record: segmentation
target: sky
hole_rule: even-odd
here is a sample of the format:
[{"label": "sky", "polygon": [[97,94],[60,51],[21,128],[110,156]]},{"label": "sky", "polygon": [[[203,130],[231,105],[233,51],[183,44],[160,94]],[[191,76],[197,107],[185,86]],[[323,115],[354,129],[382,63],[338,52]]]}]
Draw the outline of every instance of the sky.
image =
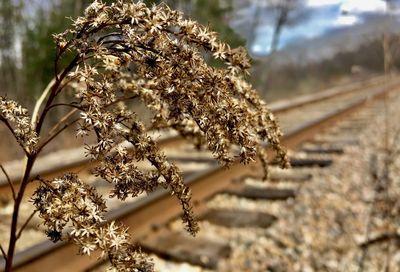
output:
[{"label": "sky", "polygon": [[[299,22],[283,29],[280,44],[280,48],[284,48],[294,43],[326,35],[335,30],[349,28],[362,24],[367,23],[369,16],[384,16],[386,13],[386,3],[382,0],[304,0],[305,4],[301,12],[305,14]],[[268,55],[272,36],[272,19],[271,12],[266,8],[261,8],[254,5],[243,6],[241,10],[238,10],[236,18],[232,22],[232,26],[242,33],[249,33],[250,18],[254,18],[258,8],[261,15],[261,19],[259,24],[256,28],[256,32],[252,43],[248,45],[253,55]],[[400,4],[400,0],[394,1]],[[396,18],[399,14],[395,13]]]}]

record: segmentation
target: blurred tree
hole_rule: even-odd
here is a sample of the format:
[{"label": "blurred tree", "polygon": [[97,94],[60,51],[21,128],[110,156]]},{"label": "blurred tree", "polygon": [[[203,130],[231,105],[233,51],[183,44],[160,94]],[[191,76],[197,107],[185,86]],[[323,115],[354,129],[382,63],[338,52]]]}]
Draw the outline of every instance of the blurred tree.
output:
[{"label": "blurred tree", "polygon": [[[75,17],[82,13],[84,9],[92,0],[49,0],[47,5],[40,5],[31,20],[25,23],[25,32],[22,49],[26,93],[31,96],[37,96],[45,87],[48,82],[53,78],[55,70],[54,65],[55,47],[52,34],[62,32],[71,22],[70,17]],[[210,23],[212,29],[222,34],[221,38],[229,43],[234,47],[244,42],[230,29],[224,17],[228,13],[230,9],[229,5],[220,5],[220,2],[228,2],[220,0],[183,0],[175,1],[167,0],[166,3],[175,8],[180,8],[189,13],[195,19],[204,24]],[[145,3],[149,5],[162,2],[158,0],[144,0]],[[103,2],[111,3],[115,0],[103,0]],[[220,23],[224,20],[226,23]]]},{"label": "blurred tree", "polygon": [[272,53],[278,49],[281,34],[284,27],[294,25],[308,19],[312,9],[307,8],[307,4],[306,0],[233,0],[234,17],[233,24],[235,25],[242,36],[246,37],[249,47],[257,44],[257,40],[261,40],[259,31],[262,27],[269,30],[268,33],[269,37],[261,39],[265,41],[270,40],[269,43],[262,45],[265,53],[267,52]]},{"label": "blurred tree", "polygon": [[189,16],[205,25],[210,25],[211,29],[219,33],[219,37],[233,47],[244,45],[244,40],[236,33],[233,30],[229,25],[229,17],[232,13],[233,9],[233,5],[232,0],[163,0],[165,1],[157,0],[143,0],[147,4],[156,4],[163,2],[174,8],[182,11]]},{"label": "blurred tree", "polygon": [[91,1],[85,0],[51,0],[45,5],[40,5],[36,8],[36,12],[33,17],[25,22],[25,31],[22,43],[22,51],[26,93],[31,96],[37,96],[54,76],[55,71],[54,66],[55,46],[52,35],[55,33],[60,33],[70,25],[71,21],[68,17],[74,17],[81,13],[85,5]]},{"label": "blurred tree", "polygon": [[271,8],[275,14],[275,21],[273,27],[273,34],[271,42],[270,51],[272,54],[276,51],[279,45],[280,38],[282,30],[286,25],[292,25],[297,23],[302,20],[306,17],[302,10],[305,5],[306,4],[304,0],[282,0],[280,1],[271,1]]},{"label": "blurred tree", "polygon": [[22,3],[21,1],[3,0],[0,3],[0,72],[0,79],[1,89],[0,93],[18,93],[20,88],[18,84],[20,82],[18,72],[18,58],[16,52],[16,40],[17,24],[21,18],[19,13]]},{"label": "blurred tree", "polygon": [[257,63],[253,66],[252,81],[254,85],[264,93],[265,93],[269,78],[269,71],[274,64],[275,52],[279,49],[281,34],[285,26],[292,26],[297,24],[308,18],[310,13],[308,9],[306,9],[306,0],[246,0],[249,1],[247,5],[253,5],[254,15],[251,19],[251,26],[248,44],[250,47],[255,44],[258,37],[257,30],[261,25],[266,25],[271,27],[271,43],[263,45],[265,46],[263,51],[269,53],[268,57],[264,60]]},{"label": "blurred tree", "polygon": [[[36,11],[34,15],[25,22],[25,31],[22,43],[23,68],[25,79],[25,84],[26,93],[31,96],[38,96],[55,74],[54,60],[55,52],[55,45],[52,35],[64,31],[71,23],[71,19],[82,14],[86,6],[92,2],[91,0],[49,0],[46,5],[42,4],[36,7]],[[105,2],[112,2],[112,0],[104,1]],[[68,62],[68,60],[63,61]]]},{"label": "blurred tree", "polygon": [[194,6],[193,12],[188,12],[197,20],[203,24],[209,24],[214,31],[218,32],[221,39],[228,43],[233,47],[236,47],[244,44],[245,41],[236,33],[233,30],[229,25],[229,17],[233,10],[232,0],[194,0],[185,0],[192,2]]}]

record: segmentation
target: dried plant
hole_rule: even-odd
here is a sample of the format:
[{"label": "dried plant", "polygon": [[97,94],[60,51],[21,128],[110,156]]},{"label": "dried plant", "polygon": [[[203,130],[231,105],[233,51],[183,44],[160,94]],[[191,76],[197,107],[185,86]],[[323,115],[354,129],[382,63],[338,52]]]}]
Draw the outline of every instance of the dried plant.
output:
[{"label": "dried plant", "polygon": [[[281,132],[272,114],[251,86],[245,80],[250,63],[243,48],[233,49],[219,40],[216,33],[162,4],[148,8],[145,4],[119,1],[109,6],[95,0],[86,10],[84,16],[76,19],[70,29],[61,34],[55,35],[57,54],[55,64],[56,76],[49,86],[45,104],[39,114],[34,114],[31,123],[23,108],[14,102],[1,98],[1,119],[8,127],[27,154],[27,167],[19,190],[15,195],[15,204],[8,251],[3,253],[6,260],[6,271],[11,271],[17,233],[18,210],[27,184],[31,181],[30,172],[37,157],[46,145],[59,135],[64,129],[79,122],[78,135],[85,136],[92,132],[97,136],[97,143],[87,147],[87,154],[100,165],[95,169],[95,174],[113,184],[112,196],[122,199],[153,191],[160,186],[167,188],[179,199],[183,210],[183,220],[188,231],[194,235],[198,228],[192,212],[191,195],[177,167],[167,159],[156,143],[147,133],[150,129],[172,128],[184,137],[191,139],[196,145],[207,147],[221,163],[227,165],[237,160],[243,163],[252,162],[258,154],[266,168],[267,157],[262,143],[268,142],[276,152],[278,160],[284,168],[288,163],[285,150],[281,146],[279,140]],[[56,241],[68,238],[80,246],[80,252],[86,255],[97,249],[110,259],[113,267],[119,271],[152,271],[152,265],[144,255],[131,245],[125,228],[113,222],[104,223],[105,203],[93,187],[86,184],[73,174],[67,174],[53,180],[38,178],[41,182],[32,199],[35,206],[47,229],[47,234],[51,240]],[[71,107],[71,111],[46,135],[42,131],[43,123],[54,107]],[[143,102],[153,113],[152,125],[148,125],[128,106],[128,102],[135,99]],[[56,103],[56,98],[60,93],[73,90],[74,99],[68,103]],[[222,68],[212,67],[206,63],[206,53],[225,64]],[[154,170],[148,172],[136,167],[137,161],[147,160],[154,166]],[[68,57],[74,55],[69,64],[59,71],[60,62]],[[131,149],[119,144],[127,140],[132,145]],[[80,112],[80,117],[73,120],[76,112]]]}]

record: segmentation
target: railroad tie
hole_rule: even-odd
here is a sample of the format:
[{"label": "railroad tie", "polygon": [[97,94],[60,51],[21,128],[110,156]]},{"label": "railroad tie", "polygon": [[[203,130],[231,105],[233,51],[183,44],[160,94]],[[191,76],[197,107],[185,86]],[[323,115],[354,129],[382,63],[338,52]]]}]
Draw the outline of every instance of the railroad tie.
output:
[{"label": "railroad tie", "polygon": [[242,185],[237,188],[224,190],[223,193],[251,199],[274,200],[285,200],[289,198],[293,198],[297,195],[294,189],[286,189],[270,187],[259,187],[248,185]]},{"label": "railroad tie", "polygon": [[317,144],[327,144],[327,143],[338,146],[358,145],[360,140],[352,138],[347,138],[329,137],[323,137],[325,138],[315,139],[311,140],[312,143]]},{"label": "railroad tie", "polygon": [[342,154],[344,153],[344,149],[340,147],[305,147],[300,149],[301,153],[302,152],[313,154]]},{"label": "railroad tie", "polygon": [[231,248],[227,242],[219,241],[197,237],[192,237],[187,234],[177,232],[163,231],[158,235],[153,235],[140,242],[141,247],[144,249],[154,253],[163,258],[180,262],[184,262],[210,269],[217,269],[219,260],[230,256],[231,252]]},{"label": "railroad tie", "polygon": [[298,167],[312,167],[316,166],[323,167],[327,167],[332,165],[333,161],[332,159],[328,159],[312,158],[291,158],[290,161],[291,167],[295,168]]},{"label": "railroad tie", "polygon": [[337,131],[340,132],[350,132],[363,130],[368,125],[366,124],[346,124],[348,125],[340,126],[339,126]]},{"label": "railroad tie", "polygon": [[339,136],[344,134],[351,135],[357,135],[361,133],[365,128],[364,127],[360,128],[345,128],[339,127],[337,130],[330,133],[331,136]]},{"label": "railroad tie", "polygon": [[297,182],[303,182],[308,181],[312,178],[312,174],[306,173],[297,173],[289,172],[291,173],[285,172],[278,172],[280,173],[275,172],[274,174],[274,172],[270,174],[268,180],[274,182],[284,181]]},{"label": "railroad tie", "polygon": [[199,155],[198,157],[192,156],[187,157],[184,155],[179,155],[181,156],[175,155],[167,155],[167,158],[170,160],[175,162],[176,163],[188,161],[198,163],[205,163],[207,164],[214,163],[213,157],[205,156],[203,156]]},{"label": "railroad tie", "polygon": [[200,220],[204,220],[216,225],[232,228],[251,227],[267,228],[271,226],[277,219],[277,217],[268,213],[262,212],[258,212],[238,210],[218,209],[210,209],[200,216]]}]

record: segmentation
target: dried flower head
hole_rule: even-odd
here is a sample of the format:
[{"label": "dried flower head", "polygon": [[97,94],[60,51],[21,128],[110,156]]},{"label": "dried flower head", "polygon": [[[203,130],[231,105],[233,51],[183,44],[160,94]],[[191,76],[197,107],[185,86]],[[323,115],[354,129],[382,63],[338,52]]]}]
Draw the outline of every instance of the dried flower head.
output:
[{"label": "dried flower head", "polygon": [[[184,137],[191,138],[196,145],[208,148],[221,163],[228,164],[239,159],[242,163],[252,162],[259,154],[266,169],[266,153],[263,149],[263,143],[267,142],[273,147],[282,166],[286,166],[288,162],[286,154],[279,141],[281,133],[273,116],[252,86],[245,81],[250,63],[244,48],[233,49],[218,39],[216,33],[162,4],[148,8],[145,4],[119,0],[108,6],[96,0],[85,10],[85,16],[76,19],[72,28],[55,37],[58,48],[57,63],[68,52],[75,52],[76,56],[68,67],[63,70],[56,82],[65,81],[57,86],[74,85],[76,101],[72,105],[82,113],[78,134],[84,135],[93,130],[97,138],[97,144],[87,147],[87,153],[101,164],[96,169],[96,174],[114,185],[112,195],[121,199],[155,190],[160,185],[170,190],[179,200],[183,208],[183,219],[189,232],[195,234],[198,228],[192,212],[190,191],[185,185],[181,174],[173,163],[169,162],[154,140],[147,134],[148,128],[140,118],[122,102],[139,99],[154,113],[150,128],[156,129],[171,127]],[[130,267],[136,267],[140,254],[129,246],[126,231],[113,223],[105,227],[101,225],[105,208],[103,200],[95,194],[94,189],[84,184],[75,175],[67,175],[50,183],[46,182],[38,189],[33,200],[48,228],[48,234],[52,240],[62,239],[62,230],[68,225],[72,230],[69,236],[81,246],[81,252],[88,254],[98,248],[110,257],[114,266],[122,271],[132,271]],[[226,64],[221,69],[208,64],[204,52]],[[155,167],[151,172],[136,168],[137,161],[147,160]],[[132,144],[132,151],[118,145],[124,140]],[[151,267],[145,262],[139,262],[145,271]],[[52,96],[63,90],[54,86]]]},{"label": "dried flower head", "polygon": [[[41,179],[42,183],[37,189],[32,200],[45,224],[47,236],[54,242],[67,238],[73,240],[80,248],[80,253],[89,255],[96,250],[100,250],[102,256],[107,256],[114,267],[120,271],[153,271],[153,266],[138,249],[131,245],[127,229],[113,222],[105,224],[104,214],[106,210],[105,201],[96,192],[94,188],[84,183],[74,174],[67,174],[50,182]],[[70,230],[67,234],[63,230]]]},{"label": "dried flower head", "polygon": [[9,100],[4,97],[0,96],[0,121],[4,122],[13,134],[19,144],[24,150],[28,154],[34,150],[37,143],[38,139],[36,132],[32,129],[31,124],[31,120],[28,115],[28,111],[16,102],[12,100]]}]

